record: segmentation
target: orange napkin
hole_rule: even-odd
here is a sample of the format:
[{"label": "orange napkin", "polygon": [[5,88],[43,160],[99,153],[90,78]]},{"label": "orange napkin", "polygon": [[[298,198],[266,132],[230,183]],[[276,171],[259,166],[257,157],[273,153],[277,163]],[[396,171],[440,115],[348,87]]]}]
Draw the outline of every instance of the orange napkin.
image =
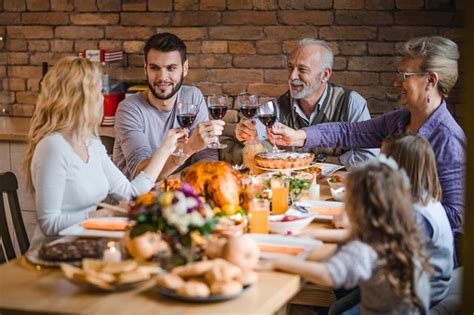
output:
[{"label": "orange napkin", "polygon": [[340,207],[312,207],[308,209],[309,214],[310,213],[313,213],[323,215],[330,215],[335,216],[339,215],[343,212],[344,208]]},{"label": "orange napkin", "polygon": [[277,245],[267,244],[260,244],[262,243],[258,244],[261,251],[263,252],[274,253],[287,254],[292,255],[296,255],[300,254],[304,252],[304,248],[298,247],[293,247]]},{"label": "orange napkin", "polygon": [[126,221],[101,220],[96,220],[88,219],[82,223],[82,227],[86,229],[98,230],[119,231],[123,231],[128,227],[130,223]]}]

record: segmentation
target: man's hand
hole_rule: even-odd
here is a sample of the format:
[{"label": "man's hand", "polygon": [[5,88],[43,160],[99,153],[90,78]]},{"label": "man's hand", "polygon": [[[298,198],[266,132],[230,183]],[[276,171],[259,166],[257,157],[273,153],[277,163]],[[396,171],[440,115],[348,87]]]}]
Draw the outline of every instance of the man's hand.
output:
[{"label": "man's hand", "polygon": [[281,123],[277,122],[270,128],[266,128],[266,131],[268,139],[273,145],[276,142],[277,145],[286,146],[296,146],[303,147],[306,140],[306,134],[304,130],[296,130],[289,127]]},{"label": "man's hand", "polygon": [[221,135],[223,131],[225,123],[223,120],[211,120],[200,123],[194,131],[185,146],[185,151],[190,154],[193,154],[202,150],[206,148],[208,144],[216,141],[217,137]]},{"label": "man's hand", "polygon": [[235,131],[235,135],[236,139],[240,142],[243,142],[249,140],[257,139],[256,121],[247,119],[242,119],[236,126]]}]

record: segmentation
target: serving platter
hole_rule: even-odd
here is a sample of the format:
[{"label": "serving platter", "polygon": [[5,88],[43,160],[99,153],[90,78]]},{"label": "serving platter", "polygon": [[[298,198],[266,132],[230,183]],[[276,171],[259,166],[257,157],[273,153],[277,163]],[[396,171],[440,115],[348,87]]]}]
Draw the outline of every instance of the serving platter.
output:
[{"label": "serving platter", "polygon": [[164,296],[177,300],[185,302],[202,303],[216,302],[229,300],[237,297],[241,295],[250,289],[252,285],[247,285],[243,286],[243,290],[235,294],[227,295],[210,295],[207,297],[190,297],[179,295],[175,292],[177,291],[158,285],[157,286],[158,292]]},{"label": "serving platter", "polygon": [[[301,208],[306,209],[308,214],[315,214],[315,219],[326,220],[332,220],[335,216],[339,215],[343,212],[345,205],[343,202],[332,201],[310,200],[301,200],[294,203]],[[291,207],[286,213],[288,215],[296,215],[297,217],[299,211]]]}]

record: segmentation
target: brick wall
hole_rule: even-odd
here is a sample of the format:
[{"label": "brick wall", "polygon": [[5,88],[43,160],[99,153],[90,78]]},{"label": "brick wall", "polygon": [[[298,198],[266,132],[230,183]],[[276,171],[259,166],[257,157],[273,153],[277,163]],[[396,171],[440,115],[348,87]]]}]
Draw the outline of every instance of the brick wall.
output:
[{"label": "brick wall", "polygon": [[[396,48],[410,37],[436,34],[446,36],[462,45],[463,23],[462,1],[453,0],[154,0],[126,0],[0,0],[0,66],[0,78],[4,78],[0,93],[0,104],[10,104],[14,116],[30,116],[33,112],[41,75],[41,63],[46,61],[51,65],[62,56],[75,54],[85,49],[123,49],[126,54],[126,60],[117,75],[123,81],[144,80],[142,52],[145,40],[154,33],[167,31],[175,33],[186,42],[189,52],[190,71],[186,81],[197,85],[204,93],[221,92],[234,96],[243,91],[255,92],[262,96],[277,96],[286,90],[286,58],[300,38],[315,37],[330,41],[335,53],[334,73],[331,81],[353,88],[368,99],[371,112],[377,114],[397,107],[396,96],[392,87],[395,71],[400,58]],[[459,81],[452,93],[450,103],[452,111],[461,120],[461,85]]]}]

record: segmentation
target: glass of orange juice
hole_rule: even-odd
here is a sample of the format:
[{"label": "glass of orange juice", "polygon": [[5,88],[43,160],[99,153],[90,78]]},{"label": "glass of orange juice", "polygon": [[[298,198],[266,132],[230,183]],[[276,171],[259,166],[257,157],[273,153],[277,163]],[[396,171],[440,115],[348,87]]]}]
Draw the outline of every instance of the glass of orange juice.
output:
[{"label": "glass of orange juice", "polygon": [[289,179],[286,177],[272,177],[271,181],[272,201],[272,214],[284,214],[288,209],[289,185]]},{"label": "glass of orange juice", "polygon": [[269,233],[269,213],[270,205],[269,200],[265,199],[252,199],[249,203],[249,215],[250,233],[254,233],[267,234]]}]

